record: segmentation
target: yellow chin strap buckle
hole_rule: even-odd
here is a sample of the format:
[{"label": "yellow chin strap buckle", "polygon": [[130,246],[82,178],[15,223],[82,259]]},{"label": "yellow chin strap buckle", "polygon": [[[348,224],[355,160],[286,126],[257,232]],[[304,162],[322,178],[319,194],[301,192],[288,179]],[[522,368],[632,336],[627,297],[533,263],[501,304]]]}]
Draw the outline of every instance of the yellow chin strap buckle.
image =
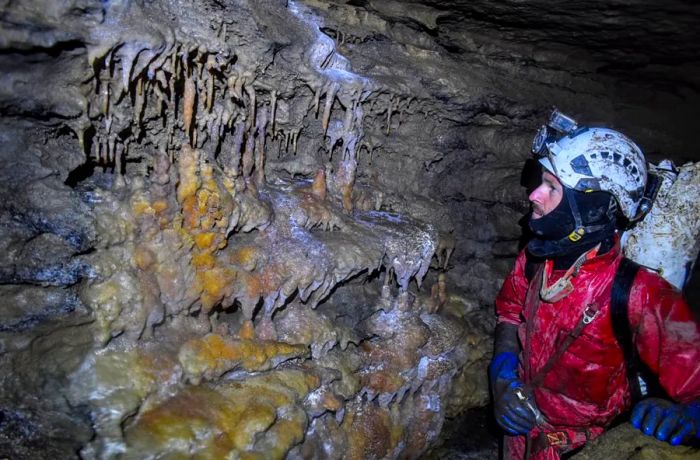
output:
[{"label": "yellow chin strap buckle", "polygon": [[576,242],[580,240],[583,236],[585,234],[585,230],[582,228],[580,228],[575,230],[568,235],[568,239],[572,241],[572,242]]}]

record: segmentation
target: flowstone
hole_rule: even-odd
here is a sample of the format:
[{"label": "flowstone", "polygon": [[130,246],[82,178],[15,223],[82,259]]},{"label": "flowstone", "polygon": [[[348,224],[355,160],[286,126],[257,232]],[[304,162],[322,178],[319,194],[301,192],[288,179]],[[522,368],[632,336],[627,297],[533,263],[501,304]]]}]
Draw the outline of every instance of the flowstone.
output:
[{"label": "flowstone", "polygon": [[[96,317],[97,348],[70,378],[70,404],[87,404],[97,436],[80,451],[85,458],[146,457],[175,454],[216,457],[236,452],[243,458],[276,458],[327,454],[349,458],[419,456],[438,438],[448,402],[460,404],[452,395],[454,379],[473,359],[459,304],[443,298],[445,307],[458,312],[439,317],[433,296],[414,293],[410,281],[422,282],[438,246],[438,232],[429,224],[388,211],[347,211],[342,202],[319,193],[319,180],[277,180],[266,184],[227,175],[194,148],[185,147],[172,168],[166,162],[153,171],[158,183],[131,177],[113,191],[92,187],[99,249],[86,257],[97,274],[81,286],[81,297]],[[316,437],[331,430],[334,439]],[[382,431],[390,435],[373,441]]]},{"label": "flowstone", "polygon": [[[470,399],[459,396],[452,383],[483,360],[467,328],[465,303],[450,297],[444,273],[454,246],[449,220],[434,201],[391,194],[365,176],[359,181],[362,166],[377,148],[364,129],[378,119],[387,120],[387,136],[398,121],[391,116],[409,108],[410,100],[392,96],[392,89],[355,71],[323,28],[323,18],[299,1],[160,2],[37,2],[8,9],[1,45],[30,53],[48,46],[42,66],[20,65],[9,80],[19,89],[38,74],[53,70],[60,74],[35,101],[26,90],[0,100],[10,114],[51,118],[41,138],[34,142],[23,123],[9,124],[0,134],[14,140],[3,152],[3,191],[13,198],[2,204],[1,291],[13,306],[1,311],[2,364],[19,371],[3,378],[0,453],[13,457],[150,458],[417,458],[437,440],[445,416],[469,404],[482,404],[488,395],[475,389]],[[52,443],[44,447],[35,441],[43,437]]]}]

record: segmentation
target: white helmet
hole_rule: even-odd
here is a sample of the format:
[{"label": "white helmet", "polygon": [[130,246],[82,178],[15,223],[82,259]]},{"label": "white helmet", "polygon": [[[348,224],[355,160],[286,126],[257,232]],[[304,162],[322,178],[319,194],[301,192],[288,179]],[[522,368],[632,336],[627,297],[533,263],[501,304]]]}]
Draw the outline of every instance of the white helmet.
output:
[{"label": "white helmet", "polygon": [[[647,168],[644,156],[640,148],[622,133],[606,128],[579,128],[574,120],[556,111],[552,115],[549,123],[540,130],[533,144],[533,153],[542,156],[539,161],[544,167],[558,178],[565,187],[580,191],[607,191],[615,197],[622,212],[630,221],[636,219],[642,210],[639,205],[643,198],[647,181]],[[559,132],[563,137],[557,139],[549,128]]]}]

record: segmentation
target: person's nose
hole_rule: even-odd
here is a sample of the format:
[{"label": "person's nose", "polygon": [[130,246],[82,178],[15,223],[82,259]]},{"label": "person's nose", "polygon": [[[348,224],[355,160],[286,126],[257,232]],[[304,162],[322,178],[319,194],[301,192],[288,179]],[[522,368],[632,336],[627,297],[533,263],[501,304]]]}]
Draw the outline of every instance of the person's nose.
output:
[{"label": "person's nose", "polygon": [[536,203],[541,204],[542,202],[543,190],[544,184],[541,184],[541,185],[534,189],[530,194],[528,198],[531,203]]}]

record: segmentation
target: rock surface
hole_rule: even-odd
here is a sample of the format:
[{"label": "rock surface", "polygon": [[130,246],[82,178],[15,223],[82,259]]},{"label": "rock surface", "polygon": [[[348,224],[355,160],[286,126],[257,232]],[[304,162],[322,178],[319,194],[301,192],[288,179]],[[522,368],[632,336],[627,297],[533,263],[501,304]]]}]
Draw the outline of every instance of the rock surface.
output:
[{"label": "rock surface", "polygon": [[682,162],[695,157],[699,144],[692,128],[698,114],[699,8],[687,2],[613,1],[598,9],[580,1],[518,2],[454,1],[184,0],[36,0],[4,2],[0,16],[0,281],[0,364],[0,456],[14,458],[140,458],[166,455],[255,458],[418,458],[437,442],[445,420],[488,402],[485,368],[491,356],[492,301],[517,252],[523,233],[518,221],[527,208],[521,175],[532,133],[553,104],[586,122],[607,124],[630,134],[646,151]]}]

